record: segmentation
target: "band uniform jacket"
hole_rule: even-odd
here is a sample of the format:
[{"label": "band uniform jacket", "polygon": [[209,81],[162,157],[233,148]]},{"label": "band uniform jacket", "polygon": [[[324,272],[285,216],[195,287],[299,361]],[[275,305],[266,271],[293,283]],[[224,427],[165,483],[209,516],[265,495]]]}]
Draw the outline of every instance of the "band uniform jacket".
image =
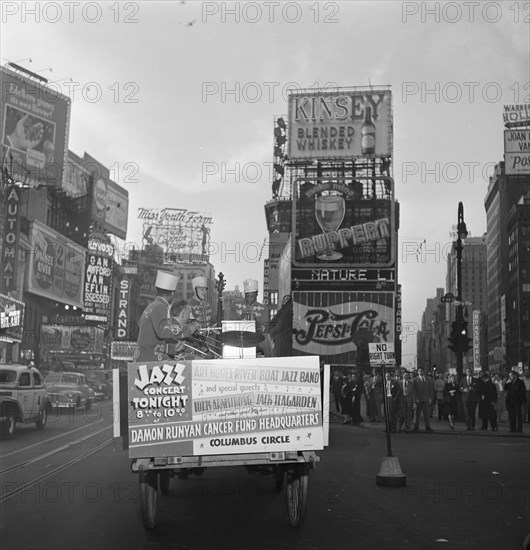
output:
[{"label": "band uniform jacket", "polygon": [[412,385],[414,400],[423,403],[427,403],[432,401],[435,395],[434,388],[434,384],[432,380],[424,376],[422,381],[419,375],[413,379]]},{"label": "band uniform jacket", "polygon": [[191,308],[192,314],[195,319],[201,328],[206,328],[212,326],[212,309],[210,304],[205,300],[201,300],[195,296],[189,302]]},{"label": "band uniform jacket", "polygon": [[259,333],[268,334],[269,330],[269,308],[258,302],[256,302],[250,306],[243,302],[237,302],[235,306],[234,320],[254,320],[256,324],[256,332]]},{"label": "band uniform jacket", "polygon": [[480,383],[479,378],[471,377],[471,382],[468,381],[468,377],[466,374],[461,380],[460,385],[460,389],[463,402],[477,403],[481,400]]},{"label": "band uniform jacket", "polygon": [[139,350],[136,361],[159,361],[171,359],[168,355],[155,351],[156,346],[169,342],[176,342],[191,335],[190,328],[170,316],[168,303],[164,298],[157,296],[154,301],[147,306],[141,316],[139,322],[139,333],[137,342]]}]

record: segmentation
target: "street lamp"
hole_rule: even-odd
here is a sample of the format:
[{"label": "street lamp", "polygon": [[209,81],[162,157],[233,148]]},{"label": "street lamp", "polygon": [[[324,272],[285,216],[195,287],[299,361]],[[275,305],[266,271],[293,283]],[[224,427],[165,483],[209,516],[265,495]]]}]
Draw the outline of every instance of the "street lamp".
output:
[{"label": "street lamp", "polygon": [[456,310],[456,318],[450,338],[451,343],[450,348],[455,352],[456,358],[456,367],[458,380],[463,376],[463,355],[469,348],[469,339],[467,335],[467,323],[464,318],[463,310],[462,287],[462,259],[463,241],[468,235],[467,228],[464,219],[464,210],[463,203],[459,201],[458,210],[457,239],[455,244],[457,258],[456,283],[457,287]]}]

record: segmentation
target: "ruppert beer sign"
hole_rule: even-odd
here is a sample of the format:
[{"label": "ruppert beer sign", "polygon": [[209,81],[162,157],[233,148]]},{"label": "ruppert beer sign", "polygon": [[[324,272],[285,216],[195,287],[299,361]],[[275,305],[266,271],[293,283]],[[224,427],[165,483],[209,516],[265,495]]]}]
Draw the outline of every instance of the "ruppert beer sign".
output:
[{"label": "ruppert beer sign", "polygon": [[394,212],[395,208],[393,179],[386,176],[368,178],[344,178],[340,181],[322,178],[316,181],[298,179],[295,183],[295,207],[293,211],[293,248],[292,255],[295,265],[301,267],[322,267],[324,263],[351,268],[382,267],[392,267],[394,263],[394,248],[395,229]]},{"label": "ruppert beer sign", "polygon": [[289,124],[288,141],[288,155],[291,160],[302,159],[309,160],[316,159],[350,159],[366,156],[387,157],[392,155],[392,114],[391,91],[387,89],[374,89],[369,88],[329,92],[310,90],[303,90],[290,93],[288,101]]}]

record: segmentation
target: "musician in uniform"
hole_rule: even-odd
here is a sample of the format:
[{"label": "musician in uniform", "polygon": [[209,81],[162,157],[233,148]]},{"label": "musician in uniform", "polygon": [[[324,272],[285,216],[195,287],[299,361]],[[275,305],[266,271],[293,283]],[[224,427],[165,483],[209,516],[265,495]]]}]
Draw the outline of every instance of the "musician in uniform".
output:
[{"label": "musician in uniform", "polygon": [[138,351],[135,358],[136,362],[169,360],[170,358],[165,352],[165,343],[170,342],[178,342],[184,338],[190,337],[198,328],[194,325],[184,324],[176,318],[171,317],[171,309],[179,276],[171,273],[158,270],[155,284],[156,298],[145,309],[139,320]]},{"label": "musician in uniform", "polygon": [[206,299],[207,298],[208,284],[206,277],[202,276],[198,276],[192,279],[193,295],[190,301],[191,313],[193,317],[202,329],[204,329],[212,326],[212,310],[211,306]]},{"label": "musician in uniform", "polygon": [[235,304],[235,320],[255,320],[256,334],[265,336],[265,340],[260,343],[257,347],[267,356],[271,355],[269,333],[269,308],[257,301],[258,291],[258,281],[253,279],[248,279],[243,282],[244,290],[244,301]]}]

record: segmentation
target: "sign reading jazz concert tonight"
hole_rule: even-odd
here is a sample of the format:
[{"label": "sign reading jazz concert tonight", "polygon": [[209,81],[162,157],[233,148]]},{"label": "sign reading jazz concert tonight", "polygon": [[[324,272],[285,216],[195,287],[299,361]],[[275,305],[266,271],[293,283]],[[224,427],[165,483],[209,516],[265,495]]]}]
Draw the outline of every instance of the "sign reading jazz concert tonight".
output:
[{"label": "sign reading jazz concert tonight", "polygon": [[317,450],[323,448],[323,421],[321,400],[319,356],[305,357],[193,361],[178,361],[130,363],[128,367],[128,401],[129,457],[134,458],[157,456],[191,456],[301,450]]},{"label": "sign reading jazz concert tonight", "polygon": [[369,343],[369,357],[371,365],[382,365],[395,364],[394,342],[388,342],[386,343]]}]

